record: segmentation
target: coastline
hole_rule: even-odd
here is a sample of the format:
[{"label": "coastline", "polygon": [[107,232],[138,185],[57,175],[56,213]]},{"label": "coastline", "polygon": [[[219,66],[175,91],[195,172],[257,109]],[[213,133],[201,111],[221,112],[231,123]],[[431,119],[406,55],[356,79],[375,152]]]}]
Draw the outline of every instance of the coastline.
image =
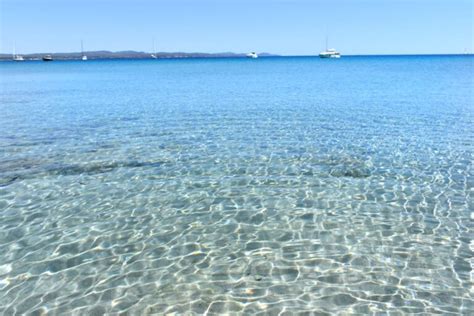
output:
[{"label": "coastline", "polygon": [[[190,53],[180,52],[161,52],[156,54],[157,59],[167,59],[190,58],[246,58],[246,53],[241,53],[226,52],[218,53],[204,53],[194,52]],[[83,53],[90,59],[155,59],[151,56],[154,53],[131,51],[121,51],[117,52],[105,51],[89,51]],[[42,53],[20,54],[25,60],[41,60],[44,55],[52,55],[55,60],[81,60],[83,54],[79,52],[65,53],[57,52],[59,53]],[[12,54],[0,54],[0,60],[12,60]],[[263,52],[258,55],[261,57],[272,57],[279,56],[272,54]]]},{"label": "coastline", "polygon": [[[95,51],[83,53],[88,56],[88,60],[152,60],[156,58],[151,57],[152,53],[128,51],[124,52]],[[245,53],[180,53],[172,53],[158,53],[156,59],[203,59],[239,58],[248,59]],[[52,55],[55,61],[81,61],[82,54],[74,52],[72,53],[43,53],[21,54],[25,61],[42,61],[43,55]],[[463,53],[455,54],[438,54],[434,53],[432,54],[353,54],[341,55],[345,58],[350,57],[421,57],[425,56],[430,57],[436,56],[443,57],[465,57],[474,56],[474,54],[467,54]],[[308,58],[319,57],[316,52],[314,55],[281,55],[269,53],[259,53],[259,58]],[[0,61],[12,61],[12,55],[2,53],[0,56]]]}]

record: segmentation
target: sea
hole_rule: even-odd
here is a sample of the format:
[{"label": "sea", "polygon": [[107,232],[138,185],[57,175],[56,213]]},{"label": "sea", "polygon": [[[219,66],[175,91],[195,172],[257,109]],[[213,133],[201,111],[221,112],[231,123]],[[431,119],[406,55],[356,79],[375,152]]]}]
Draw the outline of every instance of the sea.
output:
[{"label": "sea", "polygon": [[0,62],[0,315],[143,315],[150,314],[339,315],[354,314],[391,315],[415,314],[470,315],[474,314],[474,56],[343,56],[340,60],[309,57],[230,58]]}]

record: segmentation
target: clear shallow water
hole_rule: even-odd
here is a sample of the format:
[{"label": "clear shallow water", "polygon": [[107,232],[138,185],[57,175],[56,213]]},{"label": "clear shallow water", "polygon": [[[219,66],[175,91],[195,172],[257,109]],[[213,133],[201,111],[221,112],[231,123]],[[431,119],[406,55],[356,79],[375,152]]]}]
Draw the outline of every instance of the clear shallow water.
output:
[{"label": "clear shallow water", "polygon": [[346,57],[336,61],[311,58],[56,62],[1,63],[0,153],[0,313],[100,314],[105,313],[246,313],[317,312],[323,314],[372,312],[465,314],[474,313],[473,273],[474,121],[473,81],[474,59],[470,57]]}]

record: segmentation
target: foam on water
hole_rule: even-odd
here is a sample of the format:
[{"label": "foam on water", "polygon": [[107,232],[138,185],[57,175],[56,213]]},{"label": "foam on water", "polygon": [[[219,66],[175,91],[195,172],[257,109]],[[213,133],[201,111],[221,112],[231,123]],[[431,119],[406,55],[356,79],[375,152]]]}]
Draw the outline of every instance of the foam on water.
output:
[{"label": "foam on water", "polygon": [[99,314],[224,313],[267,314],[313,312],[324,314],[413,313],[467,314],[474,313],[472,221],[474,182],[474,148],[473,57],[364,57],[325,61],[314,58],[275,58],[252,60],[105,61],[2,64],[2,94],[0,126],[0,313]]}]

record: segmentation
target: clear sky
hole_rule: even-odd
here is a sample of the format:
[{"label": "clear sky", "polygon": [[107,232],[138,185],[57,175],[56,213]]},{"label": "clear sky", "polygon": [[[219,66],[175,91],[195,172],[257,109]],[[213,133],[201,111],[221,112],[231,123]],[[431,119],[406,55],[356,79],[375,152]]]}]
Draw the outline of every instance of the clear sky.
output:
[{"label": "clear sky", "polygon": [[11,53],[15,42],[18,53],[47,52],[80,52],[80,39],[84,40],[85,50],[129,50],[152,51],[152,39],[156,38],[156,51],[211,52],[267,52],[289,55],[312,55],[324,49],[326,32],[329,37],[330,46],[336,48],[343,54],[400,54],[433,53],[461,53],[465,51],[474,52],[473,35],[474,0],[153,0],[0,0],[0,52]]}]

